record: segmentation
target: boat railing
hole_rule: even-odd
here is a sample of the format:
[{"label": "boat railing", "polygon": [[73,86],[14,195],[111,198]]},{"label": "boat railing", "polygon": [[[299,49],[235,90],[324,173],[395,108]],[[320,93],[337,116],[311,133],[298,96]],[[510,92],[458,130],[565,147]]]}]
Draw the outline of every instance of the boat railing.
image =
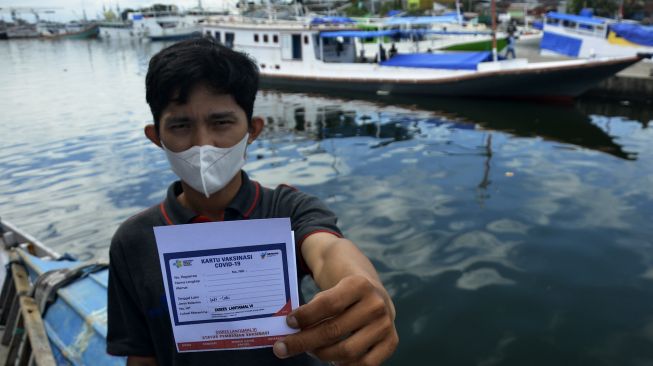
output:
[{"label": "boat railing", "polygon": [[4,327],[0,341],[0,347],[7,347],[2,354],[5,365],[24,365],[55,366],[56,362],[48,338],[40,309],[32,295],[32,288],[27,270],[19,258],[17,245],[24,249],[33,251],[37,250],[55,256],[55,252],[48,250],[28,235],[23,234],[5,221],[0,220],[0,229],[3,233],[0,237],[0,244],[9,254],[8,258],[4,257],[7,269],[0,294],[0,325]]},{"label": "boat railing", "polygon": [[48,257],[54,259],[59,258],[61,255],[36,239],[27,233],[25,233],[9,222],[0,218],[0,236],[7,247],[13,247],[24,246],[30,253],[39,257]]}]

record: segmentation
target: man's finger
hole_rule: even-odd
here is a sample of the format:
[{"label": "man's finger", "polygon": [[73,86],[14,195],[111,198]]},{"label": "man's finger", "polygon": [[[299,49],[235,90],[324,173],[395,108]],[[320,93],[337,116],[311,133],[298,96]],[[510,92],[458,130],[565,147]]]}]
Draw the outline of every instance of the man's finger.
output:
[{"label": "man's finger", "polygon": [[342,314],[324,321],[314,326],[288,336],[273,346],[276,355],[283,358],[325,347],[336,343],[364,326],[385,315],[387,317],[387,312],[384,301],[380,298],[373,298],[370,301],[358,302]]},{"label": "man's finger", "polygon": [[311,301],[292,312],[288,317],[287,322],[290,327],[303,329],[312,326],[326,319],[336,316],[341,313],[347,308],[361,299],[371,285],[368,281],[363,278],[354,278],[346,278],[333,287],[322,292]]},{"label": "man's finger", "polygon": [[366,355],[355,361],[351,362],[339,363],[338,366],[374,366],[381,365],[383,361],[390,357],[396,348],[398,343],[398,338],[395,332],[393,337],[387,338],[380,343],[373,347]]},{"label": "man's finger", "polygon": [[339,361],[337,362],[352,361],[361,358],[372,348],[378,343],[388,336],[392,329],[392,323],[387,316],[375,321],[360,329],[347,338],[335,344],[325,347],[317,349],[313,352],[318,358],[324,361]]}]

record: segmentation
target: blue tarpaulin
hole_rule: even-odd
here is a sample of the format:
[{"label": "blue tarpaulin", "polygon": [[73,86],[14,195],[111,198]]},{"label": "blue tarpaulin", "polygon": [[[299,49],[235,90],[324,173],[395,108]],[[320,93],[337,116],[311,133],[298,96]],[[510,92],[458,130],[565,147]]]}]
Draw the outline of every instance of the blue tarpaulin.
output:
[{"label": "blue tarpaulin", "polygon": [[570,14],[566,14],[553,12],[550,12],[546,14],[547,19],[548,18],[562,20],[573,22],[580,24],[593,25],[600,25],[605,23],[605,21],[601,19],[584,16]]},{"label": "blue tarpaulin", "polygon": [[441,16],[419,17],[399,17],[389,18],[384,21],[384,25],[424,25],[442,23],[457,23],[459,18],[455,15],[448,15],[446,16]]},{"label": "blue tarpaulin", "polygon": [[419,29],[414,29],[408,30],[401,31],[402,36],[407,37],[411,35],[426,35],[430,34],[445,35],[492,35],[491,31],[455,31],[441,30]]},{"label": "blue tarpaulin", "polygon": [[325,38],[347,37],[358,38],[369,38],[401,35],[399,36],[407,38],[413,35],[426,35],[430,34],[447,35],[489,35],[492,33],[488,31],[442,31],[422,29],[415,29],[411,30],[394,30],[372,31],[360,31],[356,30],[324,32],[320,33],[320,37]]},{"label": "blue tarpaulin", "polygon": [[320,37],[323,38],[349,37],[356,38],[369,38],[385,36],[390,36],[394,35],[399,34],[398,30],[371,31],[363,31],[352,30],[348,31],[342,31],[324,32],[320,33]]},{"label": "blue tarpaulin", "polygon": [[312,19],[310,23],[311,25],[326,24],[352,24],[356,22],[350,18],[346,17],[328,16],[324,16],[322,17],[316,17]]},{"label": "blue tarpaulin", "polygon": [[422,68],[445,69],[453,69],[476,70],[479,63],[491,60],[492,56],[490,51],[485,51],[481,52],[463,52],[436,54],[427,53],[405,54],[399,54],[386,61],[380,63],[384,66],[407,67]]},{"label": "blue tarpaulin", "polygon": [[579,39],[561,35],[549,32],[545,32],[542,39],[540,44],[540,48],[544,50],[548,50],[556,53],[566,55],[572,57],[578,57],[582,41]]},{"label": "blue tarpaulin", "polygon": [[610,29],[614,31],[616,35],[636,44],[648,46],[653,46],[653,26],[643,26],[635,24],[619,23],[610,26]]}]

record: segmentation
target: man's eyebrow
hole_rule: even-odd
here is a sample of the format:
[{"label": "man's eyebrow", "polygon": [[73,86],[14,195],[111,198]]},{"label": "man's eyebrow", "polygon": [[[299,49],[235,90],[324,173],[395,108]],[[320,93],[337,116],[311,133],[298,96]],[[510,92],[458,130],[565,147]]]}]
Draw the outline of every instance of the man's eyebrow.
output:
[{"label": "man's eyebrow", "polygon": [[189,122],[190,120],[190,118],[186,116],[173,116],[165,119],[166,122],[169,123],[182,123]]},{"label": "man's eyebrow", "polygon": [[230,118],[234,118],[236,117],[236,113],[232,111],[227,111],[223,112],[213,112],[208,115],[208,118],[211,119]]}]

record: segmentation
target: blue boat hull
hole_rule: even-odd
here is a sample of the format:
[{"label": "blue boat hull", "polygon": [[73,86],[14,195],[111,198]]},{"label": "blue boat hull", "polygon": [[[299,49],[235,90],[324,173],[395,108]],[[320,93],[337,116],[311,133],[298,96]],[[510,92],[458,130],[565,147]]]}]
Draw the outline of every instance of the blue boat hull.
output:
[{"label": "blue boat hull", "polygon": [[[55,302],[47,308],[43,320],[57,364],[62,365],[125,365],[125,358],[112,356],[106,353],[107,315],[107,298],[108,270],[104,269],[79,279],[57,291],[58,296]],[[47,261],[23,252],[21,256],[30,276],[33,282],[41,274],[54,269],[69,268],[74,268],[84,264],[77,261]]]}]

